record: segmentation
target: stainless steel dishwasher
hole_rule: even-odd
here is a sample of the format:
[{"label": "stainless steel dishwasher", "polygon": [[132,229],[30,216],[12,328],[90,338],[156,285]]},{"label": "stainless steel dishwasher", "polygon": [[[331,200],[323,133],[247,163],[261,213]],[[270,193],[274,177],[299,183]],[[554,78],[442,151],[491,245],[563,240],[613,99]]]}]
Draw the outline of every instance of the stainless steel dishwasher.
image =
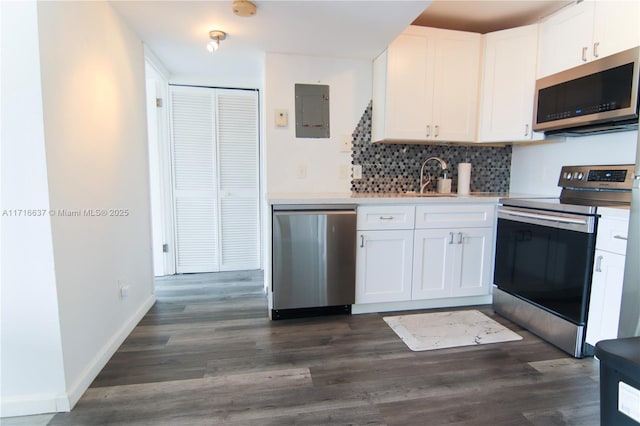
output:
[{"label": "stainless steel dishwasher", "polygon": [[279,319],[326,314],[349,313],[355,300],[356,217],[356,207],[351,205],[279,205],[273,207],[272,287],[273,295],[272,319]]}]

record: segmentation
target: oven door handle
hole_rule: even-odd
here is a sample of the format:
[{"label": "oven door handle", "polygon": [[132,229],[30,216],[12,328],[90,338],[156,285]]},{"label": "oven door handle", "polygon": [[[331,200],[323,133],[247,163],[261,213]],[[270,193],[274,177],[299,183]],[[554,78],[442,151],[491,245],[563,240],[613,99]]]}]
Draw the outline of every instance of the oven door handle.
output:
[{"label": "oven door handle", "polygon": [[551,213],[536,213],[502,208],[498,209],[498,217],[500,218],[535,224],[540,224],[557,228],[566,229],[570,229],[582,232],[590,233],[594,232],[595,226],[595,221],[593,217],[589,216],[570,216],[555,215]]}]

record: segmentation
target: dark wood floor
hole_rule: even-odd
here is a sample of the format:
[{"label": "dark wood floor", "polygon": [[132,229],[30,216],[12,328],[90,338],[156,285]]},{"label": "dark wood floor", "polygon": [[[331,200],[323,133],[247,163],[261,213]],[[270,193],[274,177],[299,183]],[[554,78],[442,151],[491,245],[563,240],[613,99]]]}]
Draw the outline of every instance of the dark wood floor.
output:
[{"label": "dark wood floor", "polygon": [[113,357],[72,411],[54,416],[49,425],[288,425],[293,424],[316,425],[371,424],[404,425],[597,425],[599,414],[598,361],[591,358],[577,361],[494,313],[488,305],[477,308],[524,337],[521,341],[421,352],[411,352],[377,314],[312,318],[272,322],[268,320],[260,272],[195,275],[159,279],[157,283],[157,302]]}]

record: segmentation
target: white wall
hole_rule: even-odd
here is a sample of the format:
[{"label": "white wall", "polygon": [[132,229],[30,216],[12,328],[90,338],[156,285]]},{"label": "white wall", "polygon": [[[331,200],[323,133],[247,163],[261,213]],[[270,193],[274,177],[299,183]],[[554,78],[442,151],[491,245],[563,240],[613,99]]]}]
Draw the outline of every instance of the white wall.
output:
[{"label": "white wall", "polygon": [[[123,209],[125,216],[108,216],[52,217],[53,244],[66,385],[70,400],[73,405],[154,301],[153,286],[145,92],[145,63],[142,43],[117,15],[108,2],[38,2],[38,9],[45,138],[51,208],[56,210]],[[128,287],[129,293],[124,299],[120,295],[120,284]]]},{"label": "white wall", "polygon": [[[213,53],[210,58],[211,64],[211,69],[210,73],[204,75],[182,74],[174,74],[169,77],[169,84],[191,85],[200,86],[256,89],[261,89],[264,78],[264,52],[256,52],[254,53],[245,53],[240,56],[227,55],[223,56],[217,56]],[[224,42],[220,48],[224,49]]]},{"label": "white wall", "polygon": [[65,384],[52,242],[45,152],[45,137],[43,128],[36,2],[0,2],[1,28],[1,91],[2,211],[13,211],[20,209],[45,212],[44,216],[16,216],[2,215],[0,310],[1,343],[0,348],[1,400],[0,415],[5,417],[25,414],[68,410],[69,404],[65,394]]},{"label": "white wall", "polygon": [[[266,135],[266,193],[299,192],[315,193],[330,192],[350,192],[350,176],[341,176],[341,170],[350,167],[352,153],[340,151],[341,142],[344,137],[350,138],[372,96],[372,62],[367,60],[313,57],[278,54],[267,54],[265,70],[265,100],[264,123]],[[295,138],[295,106],[294,87],[295,83],[312,84],[325,84],[330,86],[330,139]],[[274,120],[276,109],[288,109],[288,126],[284,128],[276,127]],[[298,177],[300,168],[306,169],[306,178]]]},{"label": "white wall", "polygon": [[559,195],[560,190],[557,186],[560,170],[563,165],[586,165],[635,164],[637,137],[637,131],[615,133],[569,138],[558,138],[552,143],[547,142],[531,145],[513,145],[512,157],[510,191],[517,193],[534,194],[555,196]]}]

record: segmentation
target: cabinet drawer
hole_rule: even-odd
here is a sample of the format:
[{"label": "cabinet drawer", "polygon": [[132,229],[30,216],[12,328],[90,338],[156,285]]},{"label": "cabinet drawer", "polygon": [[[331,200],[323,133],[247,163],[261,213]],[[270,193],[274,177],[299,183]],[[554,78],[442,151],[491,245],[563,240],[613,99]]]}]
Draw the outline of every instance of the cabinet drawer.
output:
[{"label": "cabinet drawer", "polygon": [[495,220],[495,205],[491,204],[466,204],[452,205],[430,205],[418,206],[416,209],[416,218],[415,229],[441,228],[480,227],[493,227]]},{"label": "cabinet drawer", "polygon": [[624,255],[626,252],[628,229],[628,213],[627,218],[621,217],[603,217],[599,220],[596,244],[597,249]]},{"label": "cabinet drawer", "polygon": [[380,230],[403,229],[414,229],[415,210],[414,206],[397,206],[392,205],[388,206],[362,206],[357,208],[357,230]]}]

